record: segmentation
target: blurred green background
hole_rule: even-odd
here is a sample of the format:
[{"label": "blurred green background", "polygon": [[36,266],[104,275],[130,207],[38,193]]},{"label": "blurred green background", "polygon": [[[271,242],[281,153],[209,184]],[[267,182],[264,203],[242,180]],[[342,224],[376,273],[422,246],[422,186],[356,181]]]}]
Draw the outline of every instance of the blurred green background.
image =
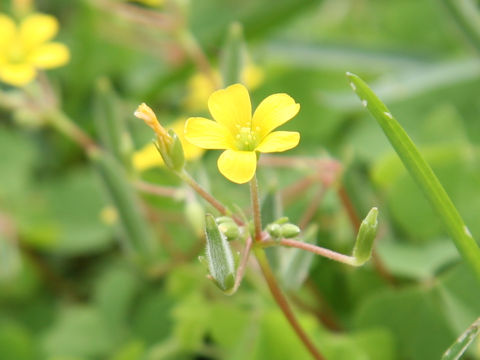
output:
[{"label": "blurred green background", "polygon": [[[250,59],[263,73],[263,82],[251,93],[254,106],[271,93],[286,92],[302,105],[300,113],[284,128],[301,131],[301,145],[283,156],[335,157],[345,166],[342,180],[358,214],[364,216],[373,205],[379,207],[381,228],[376,250],[391,280],[383,278],[370,262],[357,270],[316,256],[295,284],[284,284],[294,296],[294,307],[303,325],[327,358],[334,360],[435,360],[480,314],[480,286],[463,264],[440,222],[395,155],[380,129],[356,98],[344,76],[346,71],[355,72],[367,80],[414,140],[439,177],[475,238],[480,238],[480,47],[462,30],[445,1],[425,0],[242,0],[193,0],[180,4],[188,14],[187,25],[216,68],[230,23],[237,20],[243,25]],[[108,215],[109,205],[102,184],[81,148],[50,128],[27,126],[6,110],[0,110],[0,360],[46,359],[53,360],[228,359],[310,359],[277,308],[256,268],[252,268],[237,295],[227,298],[205,278],[206,271],[196,258],[202,251],[201,242],[193,226],[185,227],[185,202],[143,195],[157,236],[172,264],[161,276],[145,277],[126,259],[118,243],[122,239]],[[119,113],[126,119],[136,150],[148,143],[153,135],[143,123],[133,117],[133,111],[143,100],[156,110],[164,123],[195,114],[184,107],[190,78],[198,71],[179,46],[177,37],[159,24],[139,24],[117,9],[121,1],[36,1],[37,10],[56,16],[62,26],[58,38],[70,47],[72,58],[67,67],[47,72],[65,112],[93,137],[98,138],[95,109],[98,80],[108,78],[117,93]],[[319,226],[317,244],[348,254],[352,248],[355,234],[335,190],[328,190],[312,221]],[[248,187],[227,182],[216,170],[217,151],[210,151],[189,168],[223,203],[248,206]],[[260,189],[282,188],[311,173],[311,169],[292,170],[259,168]],[[180,186],[178,180],[161,167],[142,172],[143,179],[163,185]],[[291,220],[298,221],[314,189],[284,210]],[[177,20],[168,2],[155,9],[134,2],[128,5],[164,15],[166,20]],[[469,347],[464,359],[480,359],[480,341]],[[10,1],[1,1],[0,11],[10,13]],[[471,0],[475,10],[479,11],[480,2]]]}]

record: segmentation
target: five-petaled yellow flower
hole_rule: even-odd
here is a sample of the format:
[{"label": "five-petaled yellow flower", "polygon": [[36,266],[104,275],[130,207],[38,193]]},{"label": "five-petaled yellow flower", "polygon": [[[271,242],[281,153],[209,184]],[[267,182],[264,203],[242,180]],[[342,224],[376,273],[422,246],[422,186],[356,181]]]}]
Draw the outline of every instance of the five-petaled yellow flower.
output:
[{"label": "five-petaled yellow flower", "polygon": [[257,161],[257,153],[283,152],[297,146],[301,135],[297,132],[283,131],[272,131],[292,118],[298,113],[300,106],[288,94],[273,94],[264,99],[256,109],[252,118],[250,97],[246,88],[240,84],[235,84],[224,89],[216,91],[209,97],[208,104],[209,110],[215,121],[199,117],[188,118],[185,128],[185,139],[195,145],[207,149],[226,149],[218,159],[218,168],[223,175],[233,182],[241,184],[250,181],[255,173]]},{"label": "five-petaled yellow flower", "polygon": [[35,78],[38,69],[49,69],[61,66],[67,63],[70,57],[68,48],[64,45],[60,43],[49,41],[58,33],[58,21],[52,16],[38,13],[32,14],[24,18],[18,26],[11,18],[4,14],[0,14],[0,81],[16,86],[22,86],[27,84]]}]

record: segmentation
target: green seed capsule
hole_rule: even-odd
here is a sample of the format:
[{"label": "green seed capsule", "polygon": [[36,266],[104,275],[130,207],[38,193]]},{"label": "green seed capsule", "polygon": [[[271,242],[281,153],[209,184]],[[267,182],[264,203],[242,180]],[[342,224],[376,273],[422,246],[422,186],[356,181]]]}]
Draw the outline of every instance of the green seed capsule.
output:
[{"label": "green seed capsule", "polygon": [[209,271],[212,278],[218,287],[225,292],[227,292],[233,288],[235,281],[235,274],[236,274],[234,258],[229,244],[224,235],[220,231],[216,223],[214,218],[211,214],[207,214],[205,218],[205,230],[207,244],[206,251],[206,256],[208,263]]},{"label": "green seed capsule", "polygon": [[362,222],[357,237],[354,249],[353,250],[353,255],[356,260],[358,266],[366,262],[370,259],[373,247],[373,243],[377,232],[378,224],[377,218],[378,214],[378,209],[375,207],[370,210],[370,211]]}]

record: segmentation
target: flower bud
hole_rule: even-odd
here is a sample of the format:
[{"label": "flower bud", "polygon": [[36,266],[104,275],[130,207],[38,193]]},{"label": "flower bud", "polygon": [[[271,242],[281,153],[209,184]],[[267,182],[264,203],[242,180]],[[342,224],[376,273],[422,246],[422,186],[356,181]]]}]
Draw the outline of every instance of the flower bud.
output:
[{"label": "flower bud", "polygon": [[276,223],[272,223],[272,224],[267,225],[266,230],[269,235],[274,239],[276,240],[281,238],[282,236],[281,227],[280,225]]},{"label": "flower bud", "polygon": [[301,230],[300,229],[298,226],[290,223],[287,223],[280,226],[280,228],[281,236],[285,238],[291,238],[295,237],[299,235]]},{"label": "flower bud", "polygon": [[370,259],[373,247],[373,242],[375,238],[377,232],[378,224],[377,218],[378,214],[378,209],[374,206],[369,212],[361,224],[353,251],[353,256],[356,261],[356,265],[362,265]]},{"label": "flower bud", "polygon": [[240,235],[240,231],[238,226],[235,222],[231,221],[232,222],[224,222],[218,225],[219,230],[225,235],[228,241],[236,240],[239,236]]},{"label": "flower bud", "polygon": [[134,114],[136,117],[141,119],[154,130],[157,136],[157,140],[155,144],[166,166],[172,170],[177,171],[182,170],[185,162],[183,148],[180,140],[175,132],[171,129],[167,131],[159,122],[153,110],[144,103],[142,103],[137,109]]}]

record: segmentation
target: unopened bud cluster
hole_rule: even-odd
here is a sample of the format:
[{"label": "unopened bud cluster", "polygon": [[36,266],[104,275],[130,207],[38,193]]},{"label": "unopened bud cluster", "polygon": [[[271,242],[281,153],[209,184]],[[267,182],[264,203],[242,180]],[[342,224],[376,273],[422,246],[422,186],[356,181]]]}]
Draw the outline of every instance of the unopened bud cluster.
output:
[{"label": "unopened bud cluster", "polygon": [[273,223],[267,225],[266,230],[269,235],[275,240],[278,241],[284,238],[293,238],[299,235],[301,231],[299,227],[296,225],[288,222],[288,218],[284,217],[279,219]]}]

